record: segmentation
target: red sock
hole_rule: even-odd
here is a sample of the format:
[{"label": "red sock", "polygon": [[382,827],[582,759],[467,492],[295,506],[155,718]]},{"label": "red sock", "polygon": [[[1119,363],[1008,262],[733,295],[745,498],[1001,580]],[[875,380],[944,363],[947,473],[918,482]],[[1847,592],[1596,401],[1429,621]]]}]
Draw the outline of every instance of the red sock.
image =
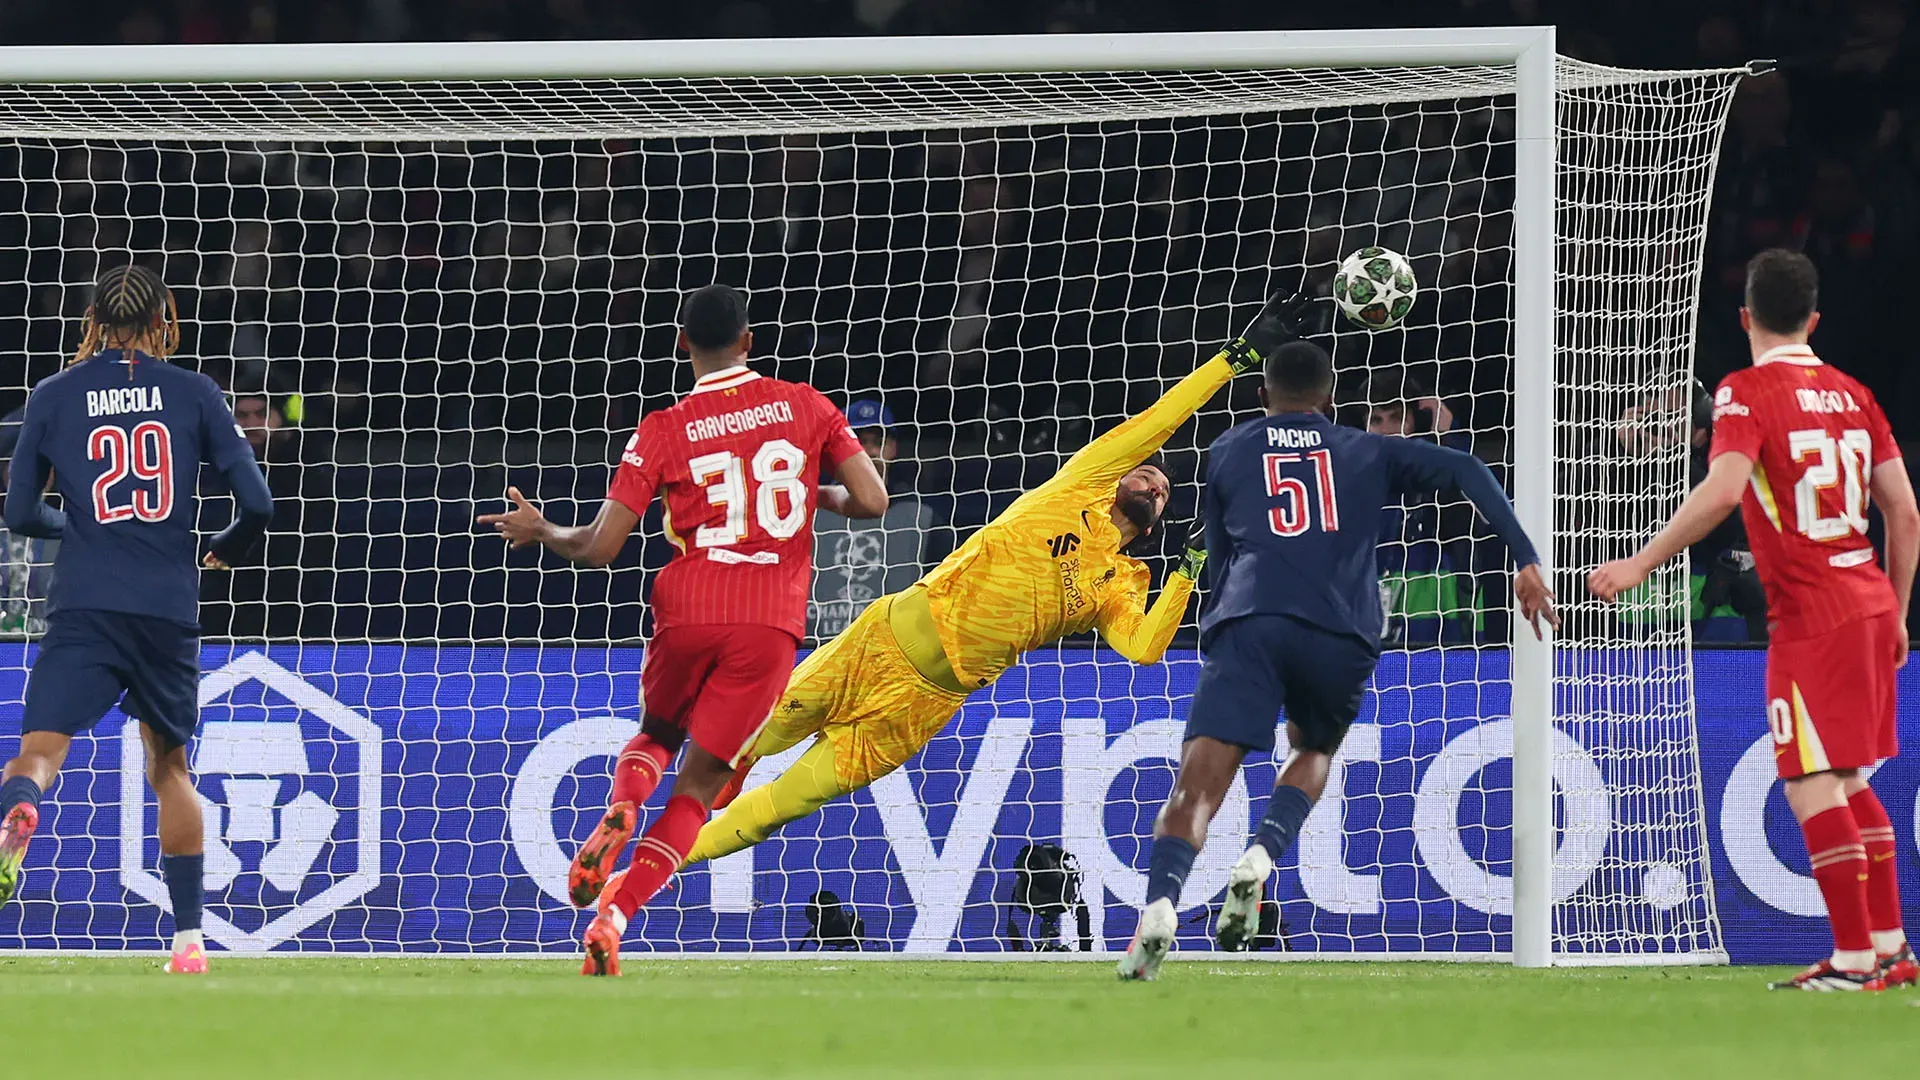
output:
[{"label": "red sock", "polygon": [[662,813],[645,832],[636,846],[630,866],[614,899],[614,904],[628,919],[656,894],[683,862],[709,815],[708,809],[692,796],[676,795],[669,799]]},{"label": "red sock", "polygon": [[1834,807],[1813,816],[1801,824],[1811,858],[1812,869],[1828,910],[1837,950],[1845,952],[1871,952],[1867,891],[1867,860],[1860,830],[1849,807]]},{"label": "red sock", "polygon": [[1867,860],[1867,903],[1871,930],[1877,932],[1900,930],[1902,926],[1898,881],[1895,857],[1894,829],[1882,804],[1873,790],[1867,787],[1849,798],[1851,812],[1859,828]]},{"label": "red sock", "polygon": [[625,801],[630,802],[637,807],[643,805],[658,785],[672,756],[671,751],[643,733],[635,736],[622,750],[615,764],[610,804]]}]

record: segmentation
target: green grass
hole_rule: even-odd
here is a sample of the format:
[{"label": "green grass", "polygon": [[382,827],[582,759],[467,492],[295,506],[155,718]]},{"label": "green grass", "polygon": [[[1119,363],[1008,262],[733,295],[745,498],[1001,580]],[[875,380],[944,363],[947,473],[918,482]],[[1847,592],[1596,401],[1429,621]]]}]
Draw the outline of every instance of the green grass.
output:
[{"label": "green grass", "polygon": [[1251,1077],[1609,1077],[1802,1077],[1830,1072],[1842,1053],[1848,1075],[1904,1075],[1920,1045],[1920,995],[1767,994],[1762,969],[1520,971],[1493,965],[1172,962],[1156,984],[1116,984],[1108,964],[1062,963],[629,961],[625,979],[583,980],[569,962],[269,958],[245,960],[215,956],[215,975],[198,981],[161,976],[153,959],[0,959],[5,1074],[16,1077],[373,1078],[765,1076],[1221,1077],[1223,1065]]}]

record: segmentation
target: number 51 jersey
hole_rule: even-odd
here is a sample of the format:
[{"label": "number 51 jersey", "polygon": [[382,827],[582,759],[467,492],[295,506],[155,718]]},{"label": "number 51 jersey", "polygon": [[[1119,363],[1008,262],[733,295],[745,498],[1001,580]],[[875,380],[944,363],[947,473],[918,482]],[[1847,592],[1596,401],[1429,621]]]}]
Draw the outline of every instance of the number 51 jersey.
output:
[{"label": "number 51 jersey", "polygon": [[655,578],[652,595],[655,632],[679,625],[744,624],[770,626],[803,639],[812,568],[813,522],[823,464],[832,469],[864,450],[840,412],[813,387],[769,378],[739,366],[704,376],[681,401],[645,416],[624,451],[607,496],[642,515],[657,492],[666,504],[665,531],[678,553]]},{"label": "number 51 jersey", "polygon": [[71,366],[39,383],[31,392],[12,466],[14,484],[33,477],[43,484],[50,473],[67,517],[49,596],[51,610],[104,610],[157,617],[194,627],[198,622],[198,546],[195,532],[197,479],[203,462],[222,471],[254,455],[217,385],[209,377],[142,354],[108,350]]},{"label": "number 51 jersey", "polygon": [[1898,604],[1868,538],[1868,504],[1872,469],[1902,456],[1882,411],[1867,388],[1846,374],[1823,363],[1807,346],[1784,346],[1759,356],[1752,367],[1733,372],[1720,383],[1715,396],[1712,457],[1736,451],[1755,462],[1751,481],[1742,503],[1743,521],[1768,600],[1774,638],[1788,640],[1822,635],[1848,622],[1894,610]]}]

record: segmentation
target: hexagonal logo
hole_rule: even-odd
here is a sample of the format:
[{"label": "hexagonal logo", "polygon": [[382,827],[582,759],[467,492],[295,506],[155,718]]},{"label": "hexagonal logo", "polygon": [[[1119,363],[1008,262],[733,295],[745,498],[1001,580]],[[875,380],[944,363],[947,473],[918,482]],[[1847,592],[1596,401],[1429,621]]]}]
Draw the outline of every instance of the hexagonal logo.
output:
[{"label": "hexagonal logo", "polygon": [[[202,926],[208,938],[236,951],[268,951],[373,890],[381,878],[382,737],[378,725],[255,650],[202,677],[198,698],[203,720],[190,753],[204,820],[207,903]],[[121,732],[121,884],[145,901],[171,911],[167,887],[155,870],[156,814],[145,781],[146,757],[137,722],[129,720]]]}]

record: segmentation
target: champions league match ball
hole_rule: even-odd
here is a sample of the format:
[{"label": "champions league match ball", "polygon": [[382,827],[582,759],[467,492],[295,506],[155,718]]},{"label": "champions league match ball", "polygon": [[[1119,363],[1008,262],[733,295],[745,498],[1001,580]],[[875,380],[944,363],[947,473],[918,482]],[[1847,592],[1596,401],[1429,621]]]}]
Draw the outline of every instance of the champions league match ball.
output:
[{"label": "champions league match ball", "polygon": [[1397,326],[1410,311],[1417,293],[1417,284],[1411,266],[1402,254],[1379,247],[1366,247],[1346,256],[1334,277],[1333,294],[1340,309],[1351,322],[1370,330],[1381,330]]}]

